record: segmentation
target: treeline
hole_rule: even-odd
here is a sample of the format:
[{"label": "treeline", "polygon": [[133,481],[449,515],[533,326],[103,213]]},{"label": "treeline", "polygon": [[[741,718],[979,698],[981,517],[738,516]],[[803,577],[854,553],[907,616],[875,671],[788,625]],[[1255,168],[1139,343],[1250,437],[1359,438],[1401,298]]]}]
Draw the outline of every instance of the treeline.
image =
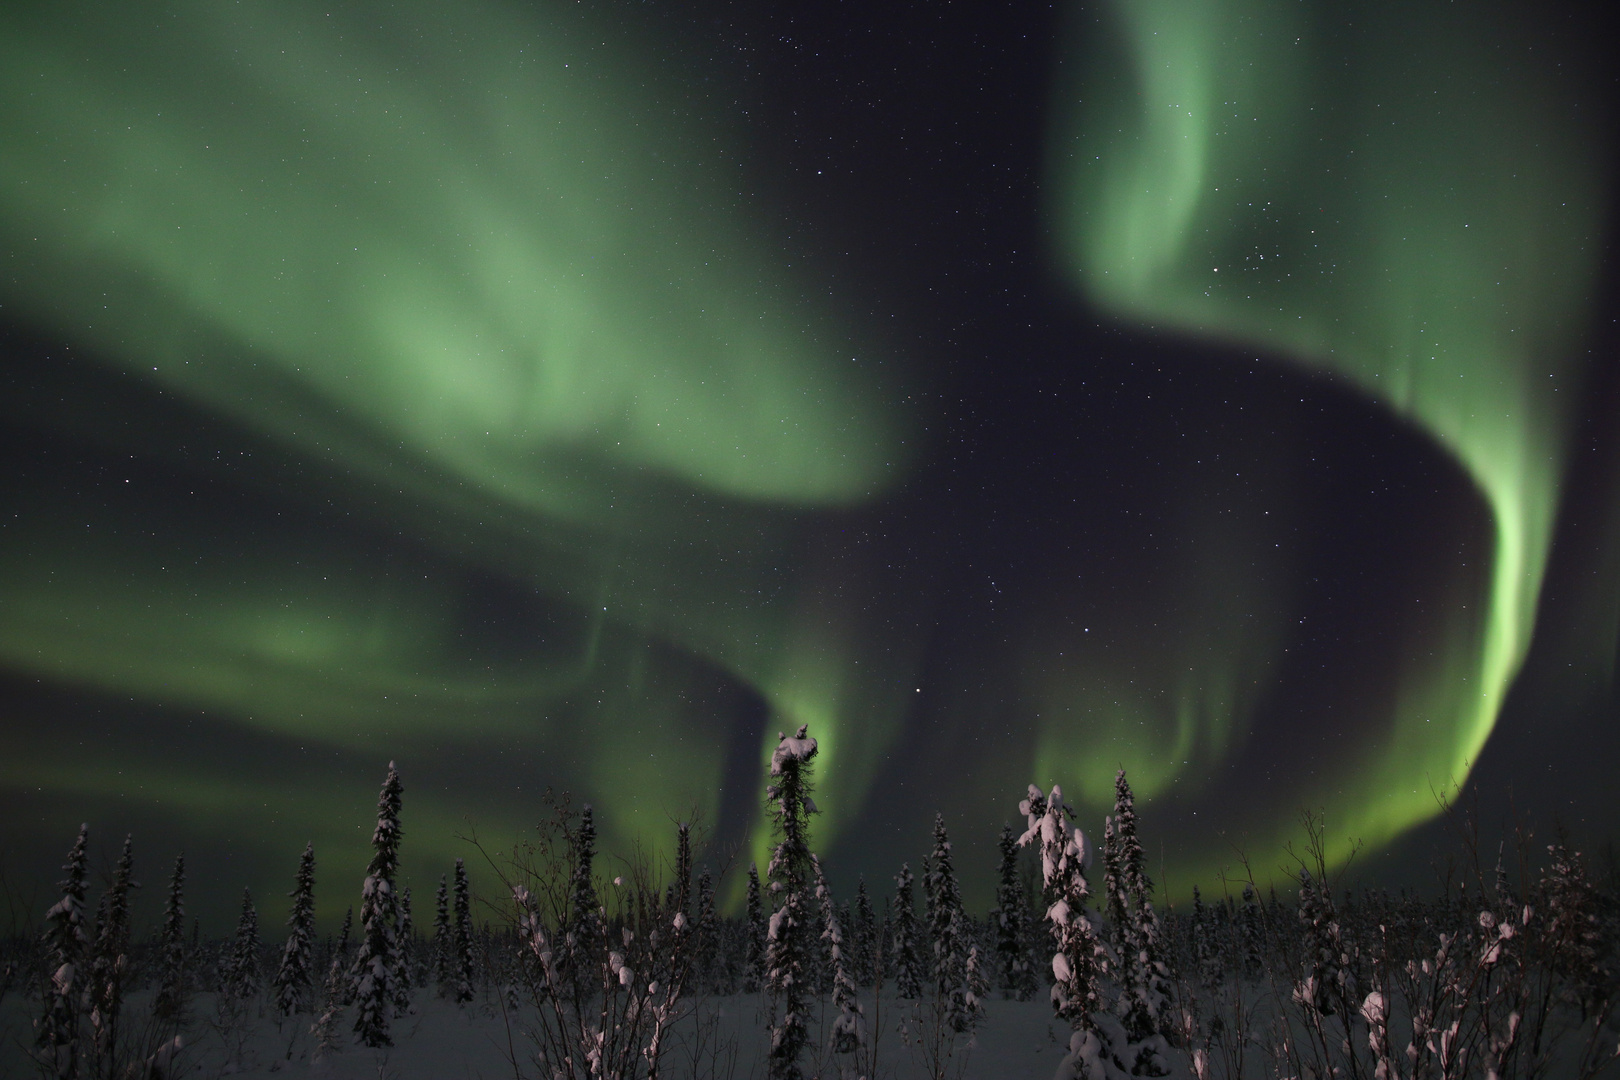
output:
[{"label": "treeline", "polygon": [[192,1035],[206,1026],[241,1056],[256,1025],[273,1024],[288,1058],[391,1045],[397,1023],[431,998],[503,1016],[514,1074],[550,1078],[695,1076],[695,1058],[674,1070],[671,1039],[713,1021],[712,1000],[759,994],[767,1077],[878,1077],[903,1059],[934,1080],[960,1075],[991,1002],[1045,996],[1070,1034],[1058,1079],[1120,1080],[1129,1076],[1426,1078],[1595,1077],[1620,1056],[1615,1007],[1620,910],[1565,841],[1550,846],[1543,870],[1532,871],[1526,840],[1512,866],[1472,867],[1433,898],[1331,889],[1319,824],[1309,819],[1296,889],[1261,892],[1251,880],[1180,912],[1158,911],[1123,770],[1097,852],[1057,788],[1027,790],[1022,826],[1002,831],[995,907],[982,919],[965,911],[943,817],[917,870],[836,899],[812,846],[814,741],[805,729],[780,739],[767,775],[767,807],[776,842],[766,867],[748,866],[744,912],[728,918],[717,909],[715,871],[694,866],[692,828],[678,824],[672,864],[633,862],[611,879],[599,871],[592,808],[557,799],[533,839],[491,864],[502,883],[498,895],[473,897],[462,859],[440,879],[426,926],[397,880],[404,786],[391,763],[380,794],[370,865],[338,935],[321,939],[314,931],[316,852],[306,846],[294,877],[286,936],[274,945],[263,941],[253,896],[245,894],[235,935],[211,942],[186,929],[184,858],[169,873],[163,918],[155,934],[136,938],[128,916],[134,869],[130,840],[91,913],[87,873],[88,829],[80,829],[42,935],[8,943],[0,997],[22,993],[34,1007],[30,1052],[42,1075],[61,1078],[169,1077],[179,1071]]}]

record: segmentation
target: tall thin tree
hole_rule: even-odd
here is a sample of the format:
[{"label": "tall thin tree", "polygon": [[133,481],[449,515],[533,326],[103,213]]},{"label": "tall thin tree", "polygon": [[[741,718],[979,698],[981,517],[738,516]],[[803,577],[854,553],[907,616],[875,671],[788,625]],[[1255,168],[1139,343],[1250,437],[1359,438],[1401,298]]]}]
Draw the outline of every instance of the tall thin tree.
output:
[{"label": "tall thin tree", "polygon": [[745,914],[746,948],[744,978],[744,990],[751,993],[760,991],[766,984],[767,925],[763,910],[760,879],[757,864],[751,862],[748,873]]},{"label": "tall thin tree", "polygon": [[1095,1031],[1094,1015],[1103,1003],[1099,981],[1106,972],[1106,947],[1098,936],[1087,908],[1090,893],[1084,870],[1088,859],[1087,842],[1081,830],[1069,826],[1074,812],[1063,803],[1061,789],[1055,785],[1048,796],[1032,785],[1020,806],[1029,826],[1020,839],[1021,845],[1036,845],[1040,853],[1051,934],[1055,947],[1051,965],[1055,981],[1050,993],[1055,1013],[1079,1035]]},{"label": "tall thin tree", "polygon": [[921,994],[923,971],[920,954],[919,929],[914,907],[914,879],[908,864],[902,864],[901,872],[896,876],[896,892],[893,907],[893,950],[897,993],[903,999],[917,999]]},{"label": "tall thin tree", "polygon": [[439,997],[446,997],[452,995],[455,948],[454,935],[450,919],[449,894],[446,876],[442,874],[436,896],[432,959],[434,979]]},{"label": "tall thin tree", "polygon": [[133,880],[132,838],[127,836],[110,886],[103,898],[96,934],[91,949],[88,995],[96,1071],[112,1072],[117,1055],[118,1023],[122,1009],[130,939],[130,892],[139,885]]},{"label": "tall thin tree", "polygon": [[[827,947],[831,974],[832,1005],[837,1014],[832,1024],[831,1047],[833,1053],[846,1060],[867,1044],[864,1011],[858,1000],[858,992],[851,964],[845,946],[846,939],[842,922],[837,914],[818,859],[812,854],[816,892],[823,926],[821,936]],[[847,1065],[840,1068],[844,1075],[851,1075],[854,1069]]]},{"label": "tall thin tree", "polygon": [[877,946],[877,922],[863,878],[859,879],[853,914],[853,942],[852,957],[855,980],[859,986],[870,986],[874,980]]},{"label": "tall thin tree", "polygon": [[308,842],[301,857],[293,891],[289,895],[292,900],[292,908],[288,923],[288,934],[272,987],[276,1009],[284,1017],[308,1008],[313,982],[314,909],[313,895],[315,863],[312,842]]},{"label": "tall thin tree", "polygon": [[1000,859],[996,909],[993,913],[997,957],[1003,996],[1026,1002],[1036,990],[1036,977],[1028,955],[1029,917],[1028,902],[1019,874],[1017,833],[1009,826],[1004,826],[999,841]]},{"label": "tall thin tree", "polygon": [[809,842],[809,817],[815,807],[810,797],[810,769],[819,747],[803,725],[793,737],[782,733],[771,759],[767,794],[770,817],[778,840],[767,870],[774,907],[767,933],[767,984],[770,995],[771,1038],[767,1066],[768,1080],[802,1080],[800,1059],[808,1042],[809,975],[814,918],[809,908],[808,885],[812,869]]},{"label": "tall thin tree", "polygon": [[454,999],[459,1003],[471,1002],[474,996],[473,977],[472,925],[470,887],[463,859],[457,857],[454,869],[455,954],[454,959]]},{"label": "tall thin tree", "polygon": [[362,889],[360,944],[352,971],[352,993],[358,1007],[354,1030],[364,1044],[371,1047],[391,1046],[392,987],[396,962],[398,909],[395,887],[401,829],[402,785],[395,764],[391,761],[379,796],[377,820],[372,839],[373,854]]},{"label": "tall thin tree", "polygon": [[65,1080],[79,1073],[79,1001],[84,960],[89,941],[85,926],[88,826],[83,824],[64,867],[61,898],[47,913],[48,928],[44,938],[47,961],[48,982],[44,990],[44,1013],[36,1025],[36,1048],[46,1073]]},{"label": "tall thin tree", "polygon": [[406,886],[399,892],[398,919],[398,934],[393,983],[393,1003],[396,1016],[406,1016],[410,1011],[413,982],[412,966],[415,955],[415,934],[412,916],[410,887]]},{"label": "tall thin tree", "polygon": [[227,964],[226,993],[232,1000],[246,1002],[259,991],[260,943],[257,914],[250,891],[244,887],[242,906],[232,951]]},{"label": "tall thin tree", "polygon": [[182,854],[177,857],[171,878],[159,936],[159,955],[160,971],[158,987],[154,1000],[153,1013],[159,1020],[172,1023],[182,1018],[184,1012],[186,985],[184,926],[185,916],[184,900],[185,862]]},{"label": "tall thin tree", "polygon": [[936,815],[933,836],[934,844],[929,861],[929,873],[925,883],[928,897],[929,933],[932,946],[934,991],[945,1006],[947,1019],[953,1031],[964,1032],[970,1029],[978,1019],[978,1009],[970,1008],[967,981],[967,961],[971,946],[959,885],[954,869],[954,858],[943,815]]},{"label": "tall thin tree", "polygon": [[1169,1031],[1168,1011],[1171,989],[1160,923],[1152,901],[1154,886],[1147,873],[1145,855],[1138,836],[1134,798],[1124,768],[1116,772],[1114,812],[1105,830],[1105,904],[1119,968],[1116,976],[1121,988],[1117,1011],[1130,1041],[1146,1044],[1142,1053],[1148,1055],[1132,1066],[1140,1073],[1165,1067],[1162,1061],[1151,1063],[1147,1059],[1164,1053],[1159,1040]]}]

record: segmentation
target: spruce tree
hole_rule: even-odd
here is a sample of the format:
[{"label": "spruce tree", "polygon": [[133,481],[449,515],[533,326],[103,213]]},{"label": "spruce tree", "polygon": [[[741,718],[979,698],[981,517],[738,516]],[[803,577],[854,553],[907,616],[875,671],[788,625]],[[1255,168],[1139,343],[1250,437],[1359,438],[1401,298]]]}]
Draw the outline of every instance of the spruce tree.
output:
[{"label": "spruce tree", "polygon": [[996,937],[996,950],[1003,996],[1024,1002],[1030,999],[1036,988],[1036,976],[1026,948],[1029,931],[1028,901],[1018,874],[1018,848],[1017,833],[1009,826],[1004,826],[999,839],[1000,861],[997,891],[997,907],[993,915]]},{"label": "spruce tree", "polygon": [[62,897],[46,914],[48,926],[44,939],[49,980],[45,988],[43,1014],[36,1024],[36,1049],[46,1073],[66,1080],[79,1074],[78,1047],[79,1002],[86,951],[89,941],[85,926],[88,826],[83,824],[64,866],[66,877],[61,883]]},{"label": "spruce tree", "polygon": [[950,843],[942,815],[936,815],[933,836],[934,845],[929,860],[929,874],[925,881],[930,921],[929,936],[932,944],[934,991],[945,1005],[947,1019],[953,1031],[960,1033],[968,1030],[977,1022],[978,1010],[970,1006],[967,982],[967,961],[971,945]]},{"label": "spruce tree", "polygon": [[130,892],[138,887],[133,878],[132,837],[126,836],[121,855],[115,869],[112,883],[102,901],[96,934],[90,953],[90,982],[87,988],[96,1064],[111,1072],[117,1048],[117,1026],[123,1003],[124,979],[127,971],[130,936]]},{"label": "spruce tree", "polygon": [[809,974],[814,918],[808,907],[809,878],[812,870],[808,828],[811,810],[809,772],[818,747],[803,725],[792,738],[783,733],[770,761],[770,782],[767,789],[772,825],[779,838],[767,871],[774,906],[767,934],[767,969],[772,1033],[767,1066],[768,1080],[802,1080],[800,1058],[808,1042]]},{"label": "spruce tree", "polygon": [[160,975],[153,1006],[154,1016],[161,1021],[174,1022],[182,1018],[186,990],[183,889],[185,876],[183,854],[177,857],[171,879],[159,936],[159,953]]},{"label": "spruce tree", "polygon": [[451,996],[453,988],[453,978],[455,947],[449,912],[449,894],[446,875],[442,875],[436,897],[436,907],[432,953],[433,975],[439,997]]},{"label": "spruce tree", "polygon": [[308,1008],[313,981],[314,908],[313,894],[315,859],[311,841],[301,856],[293,890],[289,895],[293,902],[288,924],[289,932],[272,986],[277,1011],[285,1017]]},{"label": "spruce tree", "polygon": [[[1102,896],[1107,939],[1121,965],[1121,978],[1128,984],[1134,963],[1132,959],[1135,920],[1126,879],[1121,867],[1121,853],[1115,817],[1104,817],[1102,852],[1103,869]],[[1125,994],[1129,994],[1128,988],[1122,987]]]},{"label": "spruce tree", "polygon": [[1116,773],[1114,812],[1105,829],[1105,897],[1109,927],[1119,965],[1117,977],[1121,989],[1117,1010],[1129,1040],[1134,1043],[1152,1043],[1132,1069],[1139,1074],[1156,1075],[1164,1067],[1161,1040],[1168,1028],[1167,1011],[1170,994],[1169,970],[1164,958],[1163,932],[1151,898],[1154,886],[1145,869],[1145,856],[1137,831],[1134,797],[1123,768]]},{"label": "spruce tree", "polygon": [[746,930],[746,946],[744,988],[747,993],[759,992],[766,984],[767,929],[762,904],[760,880],[756,863],[751,863],[748,872],[745,918]]},{"label": "spruce tree", "polygon": [[[852,1055],[866,1044],[865,1022],[850,964],[846,957],[843,926],[837,914],[818,859],[812,854],[816,893],[819,903],[823,927],[821,937],[827,948],[831,977],[832,1004],[837,1014],[832,1025],[831,1048],[833,1053],[842,1056]],[[847,1075],[852,1071],[846,1067],[843,1072]]]},{"label": "spruce tree", "polygon": [[347,949],[353,921],[353,907],[347,909],[338,939],[333,949],[331,961],[323,988],[321,1012],[311,1028],[311,1034],[316,1040],[315,1057],[317,1061],[337,1045],[337,1031],[351,981],[347,976]]},{"label": "spruce tree", "polygon": [[570,894],[570,918],[575,927],[587,926],[594,927],[600,907],[594,883],[595,832],[592,806],[587,804],[582,807],[580,823],[572,836],[573,864]]},{"label": "spruce tree", "polygon": [[969,947],[964,967],[964,980],[963,995],[956,1021],[958,1031],[971,1031],[984,1016],[984,1002],[989,993],[989,981],[984,958],[977,943],[973,943]]},{"label": "spruce tree", "polygon": [[[843,928],[846,924],[827,884],[818,855],[811,854],[812,888],[816,903],[817,931],[816,937],[821,944],[820,952],[825,956],[826,978],[823,985],[826,992],[831,992],[833,984],[833,962],[835,954],[844,954]],[[828,933],[828,927],[837,927],[836,934]]]},{"label": "spruce tree", "polygon": [[895,963],[896,986],[898,995],[905,999],[917,999],[921,994],[923,973],[920,955],[919,929],[913,904],[913,877],[907,864],[903,864],[900,872],[896,877],[896,892],[894,904],[893,951]]},{"label": "spruce tree", "polygon": [[1345,949],[1330,889],[1325,882],[1319,884],[1312,879],[1308,869],[1301,867],[1298,917],[1301,925],[1307,975],[1301,1003],[1327,1016],[1343,1010],[1347,1017],[1353,1013],[1355,993],[1348,955]]},{"label": "spruce tree", "polygon": [[877,946],[876,935],[877,927],[875,914],[862,876],[859,880],[853,915],[853,946],[852,950],[853,972],[858,986],[870,986],[874,984]]},{"label": "spruce tree", "polygon": [[[713,878],[706,868],[698,877],[696,896],[696,909],[691,942],[691,969],[700,989],[707,990],[716,989],[721,977],[718,959],[718,929]],[[732,992],[730,988],[719,988],[726,993]]]},{"label": "spruce tree", "polygon": [[399,894],[398,923],[398,936],[393,984],[393,1003],[396,1016],[406,1016],[410,1010],[413,977],[412,966],[415,955],[415,936],[411,906],[411,889],[406,885]]},{"label": "spruce tree", "polygon": [[1020,806],[1029,824],[1019,843],[1038,845],[1041,857],[1044,887],[1050,904],[1047,917],[1056,950],[1051,960],[1055,983],[1050,994],[1055,1014],[1079,1034],[1096,1030],[1094,1016],[1102,1004],[1099,980],[1107,971],[1105,946],[1097,935],[1088,911],[1089,889],[1084,870],[1088,855],[1086,839],[1080,829],[1069,827],[1074,812],[1062,802],[1061,788],[1054,786],[1048,796],[1032,785]]},{"label": "spruce tree", "polygon": [[348,949],[353,928],[353,918],[354,912],[352,906],[346,909],[344,920],[340,926],[340,932],[333,949],[333,958],[341,962],[342,969],[346,971],[348,966]]},{"label": "spruce tree", "polygon": [[1245,883],[1240,910],[1240,932],[1244,975],[1249,978],[1258,978],[1264,969],[1264,953],[1265,943],[1262,910],[1253,884]]},{"label": "spruce tree", "polygon": [[350,991],[358,1007],[354,1030],[366,1047],[392,1046],[389,1028],[393,1005],[393,982],[397,961],[398,908],[395,881],[398,868],[402,787],[395,764],[391,761],[379,796],[377,821],[372,839],[373,854],[363,886],[361,909],[361,940],[352,971]]},{"label": "spruce tree", "polygon": [[843,938],[841,948],[849,975],[852,980],[856,980],[857,964],[858,938],[853,910],[850,903],[846,901],[838,904],[836,914]]},{"label": "spruce tree", "polygon": [[1194,969],[1200,982],[1206,989],[1213,990],[1218,986],[1221,976],[1218,960],[1218,954],[1213,941],[1214,928],[1212,915],[1202,900],[1199,888],[1195,883],[1192,890],[1191,937]]},{"label": "spruce tree", "polygon": [[474,996],[473,971],[472,925],[469,883],[463,859],[457,857],[454,870],[455,951],[454,958],[454,1001],[462,1004],[471,1002]]},{"label": "spruce tree", "polygon": [[564,937],[563,968],[570,980],[583,977],[588,970],[602,933],[600,902],[595,889],[594,867],[596,836],[592,806],[587,804],[582,807],[579,825],[571,834],[572,871],[566,933]]},{"label": "spruce tree", "polygon": [[249,890],[244,888],[242,907],[231,953],[226,966],[225,992],[228,998],[244,1003],[257,993],[259,986],[259,965],[260,943],[256,910]]},{"label": "spruce tree", "polygon": [[671,909],[671,915],[676,912],[690,916],[690,911],[692,876],[692,857],[690,831],[690,824],[682,822],[677,824],[677,849]]}]

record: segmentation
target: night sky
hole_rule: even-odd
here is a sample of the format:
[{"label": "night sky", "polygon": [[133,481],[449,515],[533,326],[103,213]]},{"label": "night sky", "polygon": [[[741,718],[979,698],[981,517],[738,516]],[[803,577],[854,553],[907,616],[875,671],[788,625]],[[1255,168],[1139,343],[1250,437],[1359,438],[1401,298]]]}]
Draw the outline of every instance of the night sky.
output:
[{"label": "night sky", "polygon": [[1176,897],[1249,859],[1262,881],[1284,869],[1302,808],[1325,813],[1332,860],[1378,881],[1419,882],[1443,835],[1436,794],[1468,781],[1488,832],[1515,813],[1598,850],[1620,825],[1612,777],[1620,755],[1620,278],[1615,237],[1616,41],[1592,4],[1120,0],[1104,3],[342,2],[19,3],[0,7],[0,856],[9,920],[37,918],[81,820],[107,864],[131,831],[150,895],[184,849],[197,913],[221,930],[244,883],[276,914],[306,840],[316,844],[324,921],[357,896],[378,787],[391,758],[406,782],[403,872],[424,896],[474,835],[502,852],[543,813],[547,788],[593,804],[605,851],[666,850],[677,819],[702,822],[711,866],[761,853],[762,764],[779,731],[807,723],[820,745],[814,842],[841,891],[862,875],[880,896],[944,812],[973,907],[989,906],[994,839],[1029,783],[1058,784],[1098,830],[1120,766],[1132,777],[1155,876]]}]

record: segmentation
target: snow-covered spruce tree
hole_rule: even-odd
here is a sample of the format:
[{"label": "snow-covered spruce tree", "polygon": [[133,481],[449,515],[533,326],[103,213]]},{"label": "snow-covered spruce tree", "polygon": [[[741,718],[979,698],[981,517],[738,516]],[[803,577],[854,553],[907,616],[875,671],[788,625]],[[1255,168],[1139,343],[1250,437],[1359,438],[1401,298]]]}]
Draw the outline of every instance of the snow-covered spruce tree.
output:
[{"label": "snow-covered spruce tree", "polygon": [[770,817],[778,840],[767,870],[773,909],[767,932],[766,970],[770,1005],[771,1037],[767,1067],[768,1080],[802,1080],[800,1058],[808,1042],[809,972],[814,936],[814,917],[809,908],[809,882],[812,869],[809,842],[809,817],[814,808],[810,796],[810,768],[817,751],[817,741],[807,735],[807,725],[801,726],[793,737],[782,733],[771,758],[767,794]]},{"label": "snow-covered spruce tree", "polygon": [[831,1051],[840,1058],[840,1074],[851,1075],[850,1057],[866,1044],[864,1012],[858,1001],[856,986],[846,957],[844,933],[818,858],[811,854],[816,893],[822,922],[821,939],[827,948],[832,975],[832,1002],[837,1014],[832,1026]]},{"label": "snow-covered spruce tree", "polygon": [[46,914],[48,925],[43,941],[49,978],[43,992],[44,1010],[36,1025],[35,1045],[45,1074],[66,1080],[79,1075],[78,1034],[80,983],[88,940],[85,926],[88,826],[83,824],[64,867],[61,898]]},{"label": "snow-covered spruce tree", "polygon": [[1107,940],[1120,962],[1122,979],[1128,977],[1134,927],[1128,890],[1121,868],[1121,853],[1114,817],[1104,817],[1102,844],[1102,902]]},{"label": "snow-covered spruce tree", "polygon": [[353,930],[354,912],[352,906],[346,909],[344,919],[340,926],[339,936],[333,946],[332,955],[333,960],[337,962],[340,971],[347,972],[348,966],[349,947]]},{"label": "snow-covered spruce tree", "polygon": [[571,834],[572,864],[569,912],[572,925],[576,927],[587,924],[594,927],[600,907],[594,885],[595,832],[592,806],[586,803],[582,808],[579,825]]},{"label": "snow-covered spruce tree", "polygon": [[1347,1024],[1357,1005],[1349,957],[1346,953],[1329,886],[1314,881],[1308,869],[1301,867],[1298,917],[1301,925],[1306,974],[1303,982],[1295,988],[1293,995],[1296,1002],[1324,1016],[1340,1013]]},{"label": "snow-covered spruce tree", "polygon": [[158,947],[160,972],[153,1007],[154,1017],[163,1022],[175,1022],[183,1017],[186,988],[183,891],[185,875],[183,854],[177,857],[171,879],[160,930]]},{"label": "snow-covered spruce tree", "polygon": [[110,1073],[115,1070],[118,1038],[117,1027],[123,1003],[124,978],[127,972],[130,935],[130,891],[138,886],[133,879],[132,837],[126,836],[120,858],[116,865],[112,882],[102,899],[96,932],[90,952],[90,966],[88,992],[89,1019],[92,1029],[94,1056],[92,1075],[102,1072]]},{"label": "snow-covered spruce tree", "polygon": [[398,866],[402,786],[395,764],[391,761],[379,796],[377,821],[372,839],[373,853],[362,888],[360,944],[351,973],[351,992],[358,1008],[353,1030],[367,1047],[392,1046],[389,1028],[393,1009],[392,985],[397,962],[397,929],[398,915],[395,882]]},{"label": "snow-covered spruce tree", "polygon": [[455,922],[453,968],[453,998],[458,1003],[464,1004],[472,1001],[474,996],[473,977],[473,931],[471,913],[470,888],[463,859],[457,857],[454,869],[454,902]]},{"label": "snow-covered spruce tree", "polygon": [[928,929],[933,951],[933,990],[945,1009],[946,1020],[953,1033],[969,1032],[976,1024],[981,1012],[977,1000],[972,1000],[967,985],[967,962],[972,943],[966,921],[950,843],[943,816],[937,814],[933,832],[934,845],[929,860],[930,869],[926,884],[930,925]]},{"label": "snow-covered spruce tree", "polygon": [[962,1003],[963,1012],[974,1026],[983,1018],[984,1004],[990,992],[988,965],[978,943],[974,942],[969,947],[964,969],[964,999]]},{"label": "snow-covered spruce tree", "polygon": [[320,1011],[310,1030],[316,1042],[314,1057],[317,1061],[338,1045],[338,1029],[349,986],[347,956],[348,944],[353,921],[353,907],[347,909],[338,939],[333,949],[331,960],[323,987]]},{"label": "snow-covered spruce tree", "polygon": [[857,946],[853,908],[849,900],[838,904],[837,915],[843,938],[841,949],[851,979],[856,981],[857,975],[856,953]]},{"label": "snow-covered spruce tree", "polygon": [[744,976],[744,990],[751,993],[760,991],[766,984],[767,927],[762,904],[760,880],[756,863],[751,863],[748,872],[745,915],[746,933],[746,950]]},{"label": "snow-covered spruce tree", "polygon": [[905,863],[895,879],[896,887],[893,916],[893,949],[897,994],[904,999],[916,999],[922,994],[923,970],[920,953],[919,928],[914,909],[913,890],[914,877]]},{"label": "snow-covered spruce tree", "polygon": [[934,945],[931,931],[934,923],[934,909],[935,895],[932,887],[933,871],[931,856],[926,854],[922,860],[920,878],[924,908],[923,915],[919,922],[919,961],[922,972],[926,979],[932,972]]},{"label": "snow-covered spruce tree", "polygon": [[315,860],[311,841],[301,856],[294,887],[289,896],[292,900],[292,909],[288,922],[288,936],[271,986],[277,1012],[284,1018],[308,1008],[313,981],[314,905],[313,893]]},{"label": "snow-covered spruce tree", "polygon": [[853,916],[851,959],[854,977],[858,986],[870,986],[874,983],[877,946],[877,925],[874,911],[862,876],[859,880]]},{"label": "snow-covered spruce tree", "polygon": [[1244,976],[1251,979],[1259,977],[1265,966],[1265,940],[1262,910],[1253,884],[1245,883],[1239,913],[1241,957]]},{"label": "snow-covered spruce tree", "polygon": [[1001,988],[1004,997],[1021,1001],[1028,1001],[1038,985],[1025,945],[1028,934],[1028,902],[1018,875],[1018,834],[1009,826],[1004,826],[999,840],[1000,862],[996,896],[997,906],[992,915]]},{"label": "snow-covered spruce tree", "polygon": [[593,953],[602,936],[601,905],[595,889],[594,866],[596,837],[593,810],[589,803],[582,807],[578,826],[567,833],[572,867],[561,960],[562,971],[569,979],[584,979],[589,977]]},{"label": "snow-covered spruce tree", "polygon": [[415,934],[412,916],[410,886],[405,886],[399,893],[398,920],[398,936],[393,977],[393,1003],[395,1016],[405,1016],[410,1012],[413,983],[412,965],[415,957]]},{"label": "snow-covered spruce tree", "polygon": [[1199,888],[1195,883],[1192,894],[1192,908],[1189,926],[1194,970],[1200,985],[1207,990],[1214,990],[1222,980],[1218,953],[1214,939],[1214,918],[1207,906],[1203,903]]},{"label": "snow-covered spruce tree", "polygon": [[1072,1028],[1068,1054],[1057,1075],[1100,1079],[1108,1075],[1109,1067],[1124,1071],[1119,1056],[1126,1038],[1122,1027],[1107,1023],[1113,1019],[1105,1010],[1098,980],[1107,973],[1106,946],[1097,934],[1087,908],[1089,889],[1085,876],[1089,848],[1081,829],[1069,827],[1074,812],[1063,804],[1061,789],[1055,785],[1048,796],[1031,784],[1019,810],[1026,815],[1027,826],[1019,845],[1037,845],[1041,858],[1043,886],[1049,903],[1047,918],[1055,947],[1052,969],[1055,981],[1050,994],[1055,1014]]},{"label": "snow-covered spruce tree", "polygon": [[673,894],[669,905],[671,915],[677,912],[690,916],[690,896],[693,866],[689,823],[677,823],[677,847],[674,880],[669,884]]},{"label": "snow-covered spruce tree", "polygon": [[1167,1068],[1167,1008],[1171,992],[1168,965],[1164,958],[1163,931],[1152,901],[1153,883],[1146,873],[1144,852],[1138,835],[1133,793],[1123,768],[1116,773],[1114,810],[1105,827],[1105,899],[1112,940],[1119,966],[1115,974],[1121,991],[1115,1009],[1134,1048],[1131,1070],[1138,1075],[1162,1075]]},{"label": "snow-covered spruce tree", "polygon": [[722,985],[724,981],[719,954],[719,928],[716,910],[713,877],[706,868],[699,874],[696,891],[696,910],[690,942],[692,979],[699,989],[730,994],[733,989]]},{"label": "snow-covered spruce tree", "polygon": [[257,913],[249,890],[244,888],[242,906],[231,952],[227,960],[224,987],[226,996],[236,1002],[246,1002],[256,994],[259,988],[260,943]]},{"label": "snow-covered spruce tree", "polygon": [[452,992],[455,946],[449,911],[449,894],[446,875],[442,875],[436,897],[436,906],[432,952],[433,977],[440,997],[450,996]]}]

